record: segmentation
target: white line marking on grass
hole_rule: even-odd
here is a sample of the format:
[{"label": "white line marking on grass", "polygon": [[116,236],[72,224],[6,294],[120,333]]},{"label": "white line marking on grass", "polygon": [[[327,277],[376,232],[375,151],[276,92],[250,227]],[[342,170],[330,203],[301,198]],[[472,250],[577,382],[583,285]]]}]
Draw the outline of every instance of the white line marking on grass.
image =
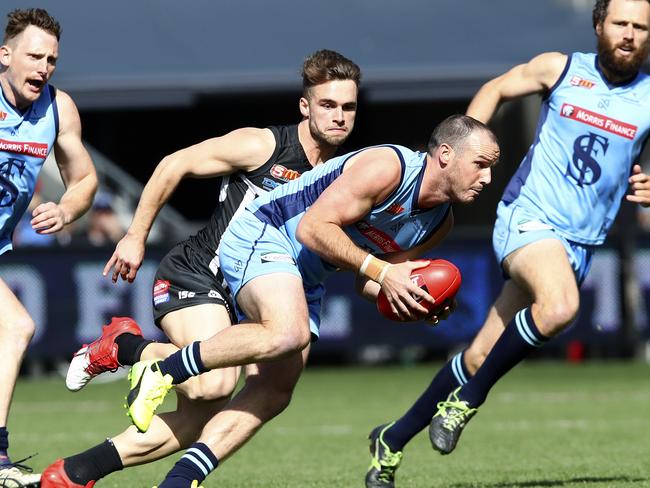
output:
[{"label": "white line marking on grass", "polygon": [[21,432],[20,437],[22,442],[35,444],[43,441],[43,439],[47,439],[48,444],[55,442],[59,442],[68,441],[72,439],[76,441],[96,441],[102,438],[100,433],[98,431],[94,431],[74,430],[76,431],[58,432],[53,433],[49,432],[36,432],[32,431],[28,432]]},{"label": "white line marking on grass", "polygon": [[523,420],[495,421],[486,422],[483,424],[476,424],[487,431],[495,431],[499,432],[508,431],[569,431],[567,430],[581,431],[604,432],[611,431],[614,426],[619,429],[637,429],[639,423],[638,419],[629,419],[619,418],[614,421],[606,418],[596,419],[565,419],[560,418],[549,420]]},{"label": "white line marking on grass", "polygon": [[341,436],[350,434],[353,430],[350,425],[316,425],[314,426],[288,427],[276,427],[273,429],[276,434],[281,435],[302,437],[307,432],[328,436]]},{"label": "white line marking on grass", "polygon": [[104,413],[116,410],[116,403],[111,401],[95,400],[90,401],[51,402],[38,402],[14,401],[12,407],[12,412],[19,414],[58,413],[79,413],[87,415],[91,415],[97,413]]},{"label": "white line marking on grass", "polygon": [[633,392],[625,391],[614,391],[610,389],[599,392],[594,392],[575,390],[576,391],[522,392],[518,392],[512,391],[496,393],[493,396],[495,401],[503,403],[528,402],[545,403],[562,403],[578,401],[603,402],[614,402],[618,398],[623,397],[628,401],[637,401],[641,402],[650,401],[650,392],[639,390]]}]

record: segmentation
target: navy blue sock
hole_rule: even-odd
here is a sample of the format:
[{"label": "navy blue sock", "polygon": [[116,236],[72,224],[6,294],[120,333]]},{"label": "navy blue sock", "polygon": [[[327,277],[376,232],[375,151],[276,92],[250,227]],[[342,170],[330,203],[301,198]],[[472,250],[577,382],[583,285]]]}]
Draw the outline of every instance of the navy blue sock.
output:
[{"label": "navy blue sock", "polygon": [[160,370],[163,375],[168,374],[172,376],[173,380],[173,384],[179,384],[192,377],[208,371],[201,360],[199,342],[196,341],[178,351],[159,363]]},{"label": "navy blue sock", "polygon": [[466,401],[473,407],[478,407],[484,402],[491,387],[504,375],[533,351],[544,345],[550,339],[541,334],[533,320],[529,307],[518,312],[513,320],[509,323],[480,368],[467,384],[462,387],[458,397]]},{"label": "navy blue sock", "polygon": [[460,386],[466,383],[470,376],[463,363],[463,352],[456,355],[441,368],[425,391],[407,412],[390,427],[385,431],[382,437],[392,451],[401,451],[406,444],[429,424],[437,409],[437,403],[446,399],[450,393]]},{"label": "navy blue sock", "polygon": [[8,455],[8,450],[9,444],[8,437],[9,433],[5,426],[0,427],[0,466],[11,463],[10,459]]},{"label": "navy blue sock", "polygon": [[194,443],[168,473],[163,483],[159,485],[159,488],[185,488],[189,487],[192,481],[196,480],[200,484],[207,476],[212,471],[218,466],[218,460],[208,447],[208,446],[202,443]]}]

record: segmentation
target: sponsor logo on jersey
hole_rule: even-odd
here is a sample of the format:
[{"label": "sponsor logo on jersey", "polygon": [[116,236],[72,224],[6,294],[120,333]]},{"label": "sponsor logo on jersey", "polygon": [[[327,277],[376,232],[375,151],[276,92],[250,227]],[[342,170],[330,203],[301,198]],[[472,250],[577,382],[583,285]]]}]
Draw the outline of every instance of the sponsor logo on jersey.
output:
[{"label": "sponsor logo on jersey", "polygon": [[154,305],[159,305],[168,302],[170,299],[170,295],[169,291],[170,283],[168,280],[158,280],[154,283],[153,292],[153,297]]},{"label": "sponsor logo on jersey", "polygon": [[31,156],[42,158],[46,158],[49,151],[49,146],[45,143],[29,142],[7,141],[9,140],[0,139],[0,151],[5,151],[20,154],[25,154]]},{"label": "sponsor logo on jersey", "polygon": [[359,221],[355,225],[358,231],[385,253],[401,251],[400,246],[395,242],[391,236],[363,221]]},{"label": "sponsor logo on jersey", "polygon": [[561,108],[560,114],[563,117],[595,127],[616,135],[632,140],[635,138],[638,128],[637,126],[620,121],[599,113],[593,112],[575,105],[564,103]]},{"label": "sponsor logo on jersey", "polygon": [[210,298],[223,299],[222,295],[218,292],[214,290],[210,289],[212,290],[209,290],[208,297]]},{"label": "sponsor logo on jersey", "polygon": [[291,256],[287,254],[275,253],[266,253],[261,256],[261,262],[264,263],[275,262],[279,262],[291,264],[295,264],[295,260]]},{"label": "sponsor logo on jersey", "polygon": [[517,230],[521,233],[529,232],[534,231],[548,231],[546,230],[554,231],[553,227],[547,224],[537,221],[520,221],[517,226]]},{"label": "sponsor logo on jersey", "polygon": [[596,82],[579,77],[574,75],[570,80],[570,84],[573,86],[585,88],[589,89],[593,88],[596,84]]},{"label": "sponsor logo on jersey", "polygon": [[270,178],[265,177],[262,183],[262,187],[266,190],[270,191],[281,185],[282,184]]},{"label": "sponsor logo on jersey", "polygon": [[178,298],[182,300],[185,299],[190,298],[194,298],[196,294],[196,292],[184,290],[178,292]]},{"label": "sponsor logo on jersey", "polygon": [[398,203],[392,203],[386,210],[387,213],[394,215],[398,215],[402,213],[405,209]]},{"label": "sponsor logo on jersey", "polygon": [[0,111],[0,121],[1,121],[5,120],[8,115],[8,113],[1,110]]},{"label": "sponsor logo on jersey", "polygon": [[270,173],[273,177],[285,181],[289,181],[294,180],[300,177],[301,173],[297,171],[289,169],[279,164],[276,164],[271,167]]}]

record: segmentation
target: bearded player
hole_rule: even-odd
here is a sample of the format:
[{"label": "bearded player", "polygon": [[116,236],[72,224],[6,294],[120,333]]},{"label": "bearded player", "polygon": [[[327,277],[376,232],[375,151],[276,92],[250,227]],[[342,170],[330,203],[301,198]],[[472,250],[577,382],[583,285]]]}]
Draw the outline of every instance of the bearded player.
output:
[{"label": "bearded player", "polygon": [[506,189],[498,206],[493,242],[497,259],[508,279],[480,331],[468,349],[455,356],[442,368],[416,403],[398,421],[374,428],[370,436],[373,459],[366,477],[366,487],[393,487],[395,471],[400,463],[404,446],[430,422],[429,434],[434,449],[445,455],[453,450],[464,427],[484,402],[490,389],[505,373],[572,323],[579,309],[579,287],[587,274],[595,246],[602,244],[630,185],[629,201],[650,205],[650,181],[636,163],[650,132],[650,77],[638,71],[649,53],[650,0],[598,0],[593,10],[593,23],[598,43],[598,53],[544,53],[490,81],[481,88],[470,104],[467,114],[486,123],[490,120],[501,102],[537,93],[544,97],[534,142]]}]

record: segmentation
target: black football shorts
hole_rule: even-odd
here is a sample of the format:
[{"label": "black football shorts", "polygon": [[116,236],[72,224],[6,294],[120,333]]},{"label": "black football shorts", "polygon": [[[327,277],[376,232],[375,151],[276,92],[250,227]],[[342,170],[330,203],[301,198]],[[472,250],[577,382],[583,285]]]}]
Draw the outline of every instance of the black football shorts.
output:
[{"label": "black football shorts", "polygon": [[154,321],[159,326],[159,322],[163,316],[170,312],[188,307],[209,303],[221,305],[227,309],[233,325],[236,321],[232,297],[225,284],[221,271],[218,268],[216,276],[211,270],[205,256],[193,249],[187,242],[183,241],[170,250],[160,263],[155,276],[153,287],[153,299]]}]

